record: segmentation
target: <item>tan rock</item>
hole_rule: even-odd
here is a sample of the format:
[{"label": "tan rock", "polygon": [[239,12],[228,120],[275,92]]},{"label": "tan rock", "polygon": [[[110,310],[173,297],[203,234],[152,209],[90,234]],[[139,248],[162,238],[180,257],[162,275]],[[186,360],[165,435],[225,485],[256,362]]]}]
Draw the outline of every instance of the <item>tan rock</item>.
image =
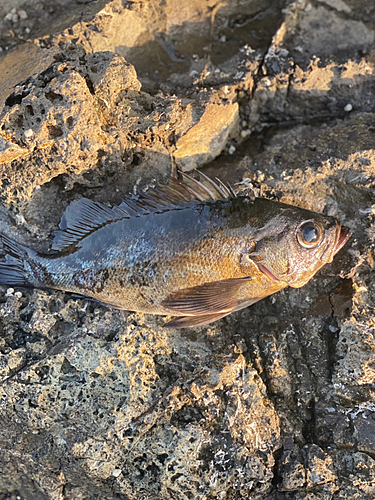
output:
[{"label": "tan rock", "polygon": [[[6,147],[0,153],[0,181],[6,178],[9,182],[7,186],[3,185],[2,194],[3,198],[10,197],[16,186],[24,198],[30,196],[35,186],[45,183],[57,175],[66,171],[67,165],[73,165],[76,172],[86,169],[96,161],[97,155],[97,150],[107,142],[102,131],[98,114],[95,107],[95,101],[88,88],[85,80],[78,72],[73,71],[56,75],[43,90],[35,86],[28,95],[24,97],[20,103],[4,109],[2,116],[2,129],[1,134]],[[26,170],[20,170],[14,160],[31,155],[36,156],[38,152],[53,158],[54,169],[47,169],[44,161]],[[32,135],[27,132],[34,131]]]},{"label": "tan rock", "polygon": [[220,103],[214,102],[208,104],[199,122],[195,125],[184,135],[176,143],[177,149],[174,155],[177,164],[183,171],[188,171],[198,167],[210,161],[220,154],[226,146],[228,139],[235,131],[239,122],[239,108],[237,103]]}]

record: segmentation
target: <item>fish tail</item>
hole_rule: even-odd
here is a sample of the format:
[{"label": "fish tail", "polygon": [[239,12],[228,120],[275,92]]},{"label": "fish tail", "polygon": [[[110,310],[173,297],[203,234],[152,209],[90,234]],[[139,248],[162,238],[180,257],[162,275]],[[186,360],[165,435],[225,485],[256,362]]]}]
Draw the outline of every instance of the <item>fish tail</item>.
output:
[{"label": "fish tail", "polygon": [[0,262],[0,285],[7,285],[32,286],[28,278],[24,264],[32,251],[26,247],[16,242],[4,235],[0,233],[0,239],[3,245],[5,256],[5,262]]}]

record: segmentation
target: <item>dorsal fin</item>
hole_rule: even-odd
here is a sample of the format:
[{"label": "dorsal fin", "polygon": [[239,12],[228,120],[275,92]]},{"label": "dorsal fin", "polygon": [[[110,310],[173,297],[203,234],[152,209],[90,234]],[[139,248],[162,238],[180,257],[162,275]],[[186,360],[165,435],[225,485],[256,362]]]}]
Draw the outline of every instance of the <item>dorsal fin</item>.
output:
[{"label": "dorsal fin", "polygon": [[200,177],[199,181],[182,172],[184,183],[188,186],[190,185],[193,191],[196,185],[198,184],[200,188],[204,189],[206,193],[204,200],[210,200],[228,199],[236,196],[234,192],[230,186],[226,186],[220,179],[216,178],[217,183],[216,183],[202,172],[198,172]]},{"label": "dorsal fin", "polygon": [[86,198],[82,198],[72,202],[67,208],[63,215],[59,227],[61,228],[53,233],[54,238],[52,248],[54,250],[61,250],[70,246],[77,242],[85,236],[100,227],[110,222],[130,217],[129,213],[125,210],[125,207],[117,206],[110,208],[98,202],[94,202]]},{"label": "dorsal fin", "polygon": [[178,207],[182,208],[193,202],[213,201],[223,199],[230,199],[236,195],[231,188],[226,186],[220,181],[216,183],[200,171],[199,173],[200,179],[197,180],[185,173],[180,172],[182,179],[181,181],[171,177],[169,179],[169,185],[158,184],[155,188],[151,188],[147,192],[125,199],[120,206],[125,208],[128,212],[128,208],[141,214],[147,212],[157,212],[161,210],[166,210]]},{"label": "dorsal fin", "polygon": [[55,231],[52,249],[60,251],[69,247],[97,229],[109,223],[123,219],[185,207],[191,204],[232,198],[236,195],[231,188],[226,186],[220,181],[216,183],[199,171],[200,179],[198,180],[181,171],[182,181],[170,177],[168,185],[158,184],[155,188],[151,188],[146,192],[129,196],[118,206],[111,208],[101,203],[84,198],[73,202],[69,205],[63,215],[59,226],[60,230]]}]

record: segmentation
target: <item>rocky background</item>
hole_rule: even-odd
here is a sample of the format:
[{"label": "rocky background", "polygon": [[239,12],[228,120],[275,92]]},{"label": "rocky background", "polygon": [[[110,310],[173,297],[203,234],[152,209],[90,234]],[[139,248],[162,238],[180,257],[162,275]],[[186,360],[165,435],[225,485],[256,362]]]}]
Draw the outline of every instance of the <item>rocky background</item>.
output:
[{"label": "rocky background", "polygon": [[1,0],[0,11],[0,231],[44,252],[50,247],[50,237],[68,203],[83,196],[112,204],[119,203],[126,194],[166,180],[173,167],[188,171],[197,167],[234,185],[236,189],[334,215],[354,233],[339,255],[302,289],[288,289],[204,328],[164,331],[163,318],[114,310],[64,293],[9,288],[0,290],[0,500],[111,500],[370,499],[375,497],[375,285],[374,256],[375,226],[375,3],[369,0],[112,0]]}]

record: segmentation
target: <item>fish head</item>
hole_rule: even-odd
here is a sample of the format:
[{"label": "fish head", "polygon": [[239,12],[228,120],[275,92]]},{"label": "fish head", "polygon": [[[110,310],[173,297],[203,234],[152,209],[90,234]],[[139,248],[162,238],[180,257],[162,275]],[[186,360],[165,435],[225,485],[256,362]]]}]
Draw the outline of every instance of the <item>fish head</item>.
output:
[{"label": "fish head", "polygon": [[286,205],[280,204],[279,213],[269,220],[259,233],[260,237],[247,256],[260,272],[267,276],[272,282],[282,282],[294,288],[302,287],[326,264],[332,262],[333,258],[348,240],[351,234],[348,228],[341,226],[333,217],[327,217],[314,212]]}]

